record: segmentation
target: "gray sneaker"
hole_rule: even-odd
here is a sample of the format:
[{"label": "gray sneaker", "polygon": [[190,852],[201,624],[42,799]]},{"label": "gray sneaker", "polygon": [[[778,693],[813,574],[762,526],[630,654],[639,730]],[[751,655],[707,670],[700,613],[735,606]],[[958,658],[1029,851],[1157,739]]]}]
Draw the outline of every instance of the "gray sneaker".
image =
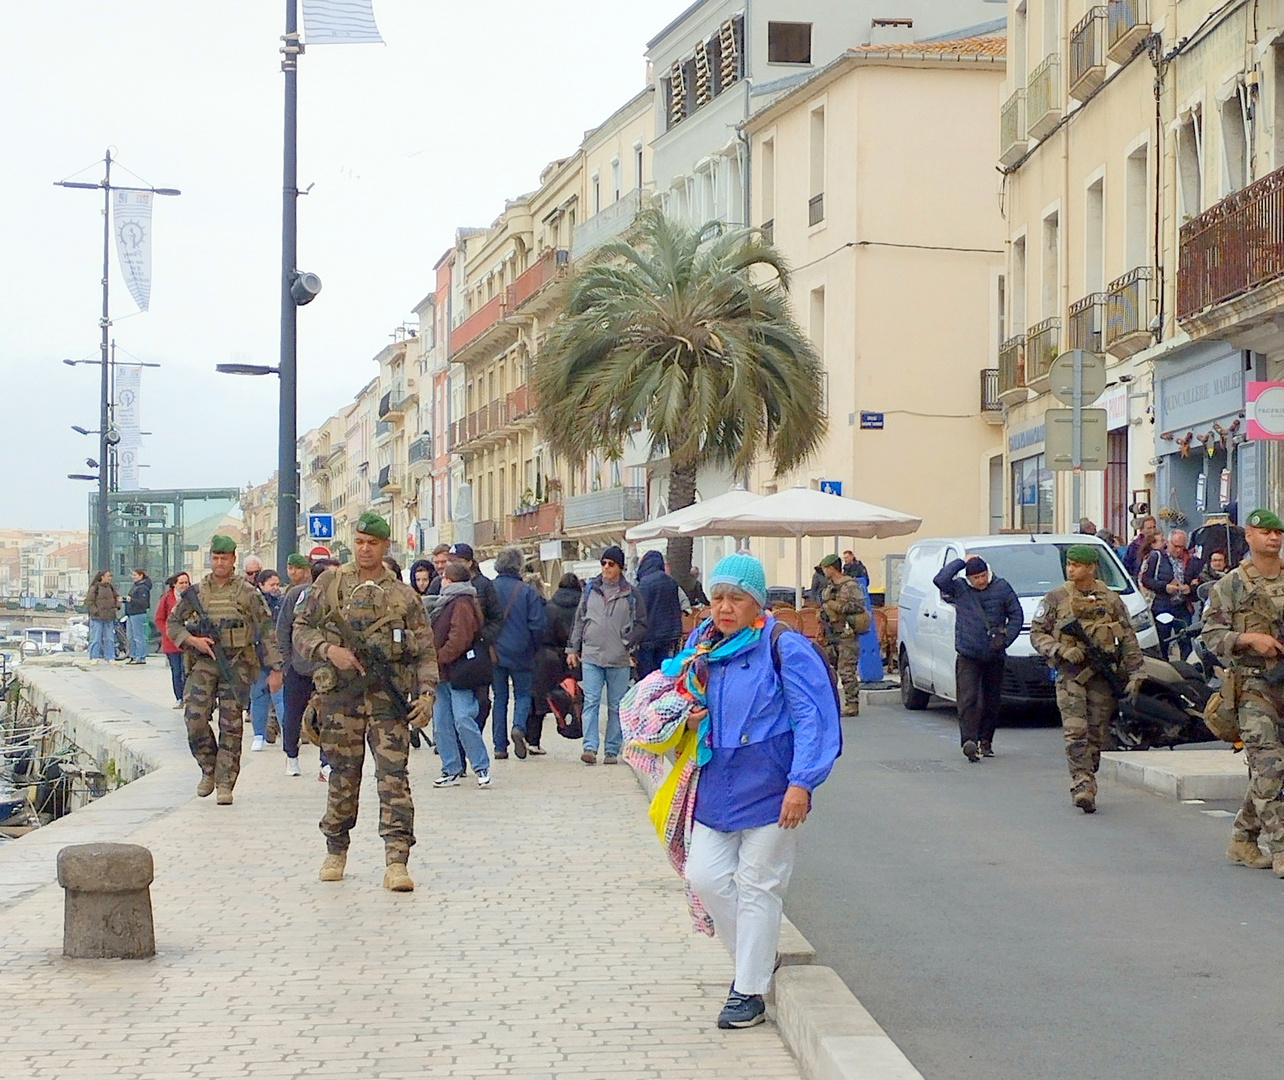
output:
[{"label": "gray sneaker", "polygon": [[718,1018],[717,1025],[720,1029],[743,1028],[752,1027],[765,1021],[765,1003],[762,995],[747,995],[741,994],[732,989]]}]

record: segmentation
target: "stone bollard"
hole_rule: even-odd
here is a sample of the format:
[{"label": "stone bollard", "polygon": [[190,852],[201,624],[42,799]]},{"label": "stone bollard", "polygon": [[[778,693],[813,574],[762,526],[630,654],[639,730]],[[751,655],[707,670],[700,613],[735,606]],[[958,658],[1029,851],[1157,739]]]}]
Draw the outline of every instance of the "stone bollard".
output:
[{"label": "stone bollard", "polygon": [[139,959],[155,956],[155,942],[149,886],[153,879],[153,861],[149,849],[138,845],[111,843],[91,843],[65,847],[59,851],[57,859],[57,881],[65,890],[63,956],[70,958],[106,958]]}]

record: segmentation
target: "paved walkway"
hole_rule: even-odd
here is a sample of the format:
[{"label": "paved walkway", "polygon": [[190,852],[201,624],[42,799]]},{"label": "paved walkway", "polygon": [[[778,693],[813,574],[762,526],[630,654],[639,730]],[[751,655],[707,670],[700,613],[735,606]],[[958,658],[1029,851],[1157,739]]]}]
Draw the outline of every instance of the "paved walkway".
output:
[{"label": "paved walkway", "polygon": [[[492,788],[430,789],[439,761],[429,750],[411,752],[419,843],[410,857],[416,892],[392,895],[381,888],[383,861],[373,780],[367,775],[344,883],[322,885],[316,876],[325,848],[316,825],[325,803],[314,748],[304,748],[302,778],[286,778],[280,745],[253,755],[247,726],[243,769],[231,808],[193,798],[115,838],[147,845],[156,862],[153,896],[158,954],[152,961],[66,961],[61,956],[62,895],[56,884],[43,887],[0,911],[0,996],[10,1021],[0,1026],[0,1057],[5,1075],[29,1077],[425,1077],[798,1078],[796,1067],[772,1023],[747,1031],[719,1032],[713,1024],[732,974],[722,945],[691,933],[681,890],[646,819],[644,800],[627,767],[582,766],[576,745],[546,733],[547,757],[495,762]],[[182,722],[170,705],[167,671],[155,656],[145,670],[111,667],[69,676],[137,713]],[[192,790],[199,775],[188,761]]]}]

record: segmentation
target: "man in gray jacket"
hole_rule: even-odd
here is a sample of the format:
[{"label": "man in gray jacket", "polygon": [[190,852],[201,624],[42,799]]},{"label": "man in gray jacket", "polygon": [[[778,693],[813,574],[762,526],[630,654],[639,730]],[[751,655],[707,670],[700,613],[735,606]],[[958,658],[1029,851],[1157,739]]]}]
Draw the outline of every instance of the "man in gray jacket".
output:
[{"label": "man in gray jacket", "polygon": [[624,553],[617,545],[610,545],[601,556],[602,572],[587,584],[577,610],[567,649],[568,665],[573,668],[582,663],[582,683],[584,692],[582,761],[589,765],[596,764],[600,733],[600,705],[604,687],[607,695],[607,722],[603,764],[616,764],[623,742],[619,713],[620,702],[628,688],[636,649],[646,634],[647,620],[645,603],[639,591],[623,577]]}]

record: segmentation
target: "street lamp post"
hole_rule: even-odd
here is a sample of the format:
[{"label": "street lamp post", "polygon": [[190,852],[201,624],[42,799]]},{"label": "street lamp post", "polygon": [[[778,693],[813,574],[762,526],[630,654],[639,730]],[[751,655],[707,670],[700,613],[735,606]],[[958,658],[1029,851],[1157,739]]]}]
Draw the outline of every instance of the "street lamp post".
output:
[{"label": "street lamp post", "polygon": [[279,374],[280,378],[278,470],[278,525],[277,570],[284,575],[288,556],[295,551],[298,521],[296,336],[297,324],[297,304],[292,291],[297,261],[297,59],[303,48],[299,39],[297,16],[297,0],[286,0],[285,31],[282,50],[282,70],[285,75],[280,346]]},{"label": "street lamp post", "polygon": [[[146,192],[157,195],[176,196],[182,193],[177,189],[169,188],[118,186],[111,184],[112,155],[110,149],[106,150],[104,179],[99,183],[78,182],[66,180],[55,182],[55,186],[103,191],[103,239],[101,339],[100,424],[100,462],[106,463],[111,444],[108,436],[114,432],[110,422],[110,383],[109,338],[110,334],[109,279],[111,224],[111,192],[115,190]],[[98,478],[98,502],[96,510],[96,527],[99,568],[109,568],[111,554],[108,498],[109,486],[109,469],[101,467]]]}]

